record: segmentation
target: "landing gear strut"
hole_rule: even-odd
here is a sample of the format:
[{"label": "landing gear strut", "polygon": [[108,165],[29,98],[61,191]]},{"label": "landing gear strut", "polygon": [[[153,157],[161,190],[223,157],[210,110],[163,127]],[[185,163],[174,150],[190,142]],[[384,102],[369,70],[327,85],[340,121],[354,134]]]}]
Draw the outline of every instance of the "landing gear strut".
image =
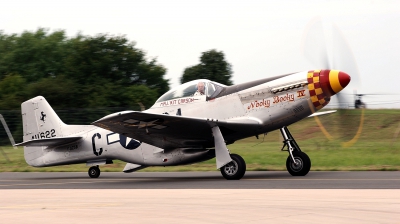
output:
[{"label": "landing gear strut", "polygon": [[228,180],[237,180],[241,179],[244,175],[246,170],[246,164],[242,157],[236,154],[230,154],[232,161],[220,168],[221,174]]},{"label": "landing gear strut", "polygon": [[100,170],[98,166],[93,166],[89,168],[88,173],[91,178],[98,178],[100,175]]},{"label": "landing gear strut", "polygon": [[[284,144],[281,150],[284,151],[288,151],[289,155],[286,162],[286,167],[289,173],[293,176],[305,176],[309,171],[311,167],[311,163],[310,159],[307,154],[301,151],[300,147],[298,145],[286,126],[285,126],[280,129],[280,130],[284,140],[283,142]],[[287,147],[287,150],[284,150],[285,147]]]}]

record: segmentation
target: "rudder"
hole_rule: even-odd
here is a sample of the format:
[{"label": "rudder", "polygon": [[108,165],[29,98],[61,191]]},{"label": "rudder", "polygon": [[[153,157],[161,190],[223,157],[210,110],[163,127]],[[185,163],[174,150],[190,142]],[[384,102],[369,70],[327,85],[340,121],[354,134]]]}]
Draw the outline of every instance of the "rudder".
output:
[{"label": "rudder", "polygon": [[34,139],[38,139],[58,137],[63,137],[62,129],[66,126],[58,116],[43,96],[38,96],[22,103],[21,108],[23,123],[23,140],[25,141]]}]

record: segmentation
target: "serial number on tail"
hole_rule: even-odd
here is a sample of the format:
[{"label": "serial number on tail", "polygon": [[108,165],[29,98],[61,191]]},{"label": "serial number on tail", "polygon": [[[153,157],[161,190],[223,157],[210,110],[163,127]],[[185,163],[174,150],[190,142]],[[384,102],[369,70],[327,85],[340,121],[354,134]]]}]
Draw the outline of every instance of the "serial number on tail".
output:
[{"label": "serial number on tail", "polygon": [[39,133],[32,136],[32,139],[38,139],[51,138],[56,137],[56,134],[54,129],[49,130],[51,131],[39,132]]}]

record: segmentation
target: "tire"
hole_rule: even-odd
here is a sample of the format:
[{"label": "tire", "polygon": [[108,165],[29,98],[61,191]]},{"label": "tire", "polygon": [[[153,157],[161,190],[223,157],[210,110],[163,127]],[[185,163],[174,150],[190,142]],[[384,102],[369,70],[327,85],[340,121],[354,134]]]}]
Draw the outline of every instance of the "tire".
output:
[{"label": "tire", "polygon": [[91,178],[98,178],[100,175],[100,170],[98,166],[93,166],[89,168],[88,173]]},{"label": "tire", "polygon": [[286,162],[286,166],[289,173],[293,176],[303,176],[307,175],[310,170],[311,166],[311,162],[310,159],[307,154],[304,153],[300,151],[293,151],[293,155],[294,159],[300,164],[297,165],[293,162],[290,155],[288,157]]},{"label": "tire", "polygon": [[237,180],[241,179],[244,175],[246,171],[246,164],[242,157],[236,154],[231,154],[232,161],[224,166],[220,168],[221,173],[225,179],[230,180]]}]

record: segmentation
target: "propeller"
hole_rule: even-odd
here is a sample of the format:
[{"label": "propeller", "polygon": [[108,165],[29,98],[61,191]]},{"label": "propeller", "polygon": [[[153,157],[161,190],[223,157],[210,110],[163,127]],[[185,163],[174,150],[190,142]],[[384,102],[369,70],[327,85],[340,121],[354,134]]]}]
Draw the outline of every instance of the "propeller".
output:
[{"label": "propeller", "polygon": [[[353,53],[343,34],[337,26],[333,24],[329,24],[329,26],[323,26],[325,25],[320,17],[317,17],[310,21],[305,30],[302,43],[304,56],[315,66],[319,69],[339,70],[351,75],[351,81],[347,89],[355,89],[359,87],[361,83],[359,72]],[[349,141],[342,142],[342,146],[348,147],[355,143],[361,134],[364,117],[364,111],[362,110],[359,124],[355,135],[349,140],[348,129],[345,129],[350,125],[346,125],[347,119],[341,119],[337,121],[330,120],[326,123],[333,124],[334,122],[339,123],[339,132],[344,134],[341,138]],[[349,102],[343,91],[335,94],[339,109],[348,109],[354,105],[352,100]],[[332,135],[327,130],[316,115],[315,119],[322,131],[329,140],[333,139]],[[346,110],[339,110],[340,115],[346,118]],[[325,27],[329,27],[329,29],[324,29]]]},{"label": "propeller", "polygon": [[[354,55],[342,32],[340,30],[336,25],[332,24],[330,29],[324,29],[324,24],[321,18],[317,17],[308,24],[303,35],[303,54],[311,63],[319,69],[340,70],[345,72],[351,76],[351,81],[347,89],[355,89],[359,87],[361,83],[359,72]],[[335,95],[338,103],[338,107],[344,109],[348,108],[353,105],[353,102],[347,100],[342,91]]]}]

